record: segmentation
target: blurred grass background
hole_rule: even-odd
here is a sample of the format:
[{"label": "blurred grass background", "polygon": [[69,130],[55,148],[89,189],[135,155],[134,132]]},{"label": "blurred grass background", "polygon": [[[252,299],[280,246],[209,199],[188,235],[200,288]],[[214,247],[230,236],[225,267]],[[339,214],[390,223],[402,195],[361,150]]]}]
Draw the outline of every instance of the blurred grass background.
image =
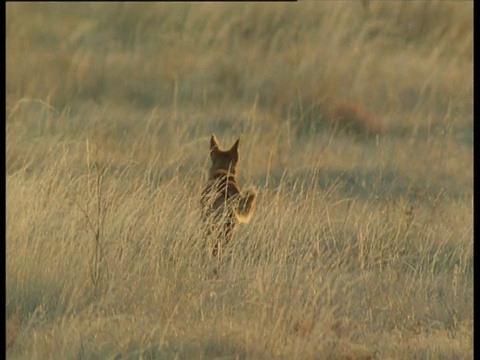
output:
[{"label": "blurred grass background", "polygon": [[[345,358],[472,358],[473,349],[473,2],[433,1],[405,2],[344,1],[340,2],[195,4],[169,3],[6,3],[7,327],[8,358]],[[260,205],[252,223],[239,231],[233,257],[225,261],[219,280],[208,278],[211,265],[201,262],[197,200],[208,168],[208,138],[214,131],[226,147],[240,135],[240,184],[255,184],[261,191]]]}]

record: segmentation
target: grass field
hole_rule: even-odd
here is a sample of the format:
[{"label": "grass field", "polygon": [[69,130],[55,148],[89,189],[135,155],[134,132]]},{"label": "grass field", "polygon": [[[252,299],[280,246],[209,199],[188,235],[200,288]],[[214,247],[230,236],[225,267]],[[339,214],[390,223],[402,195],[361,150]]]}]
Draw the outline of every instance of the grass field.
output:
[{"label": "grass field", "polygon": [[[97,3],[6,3],[6,339],[9,359],[473,359],[473,2],[409,2],[319,2],[265,4]],[[199,200],[209,164],[209,138],[214,132],[226,147],[240,135],[240,183],[256,186],[260,199],[251,223],[238,229],[232,245],[232,253],[218,264],[203,257]],[[218,277],[211,276],[214,267],[219,266]]]}]

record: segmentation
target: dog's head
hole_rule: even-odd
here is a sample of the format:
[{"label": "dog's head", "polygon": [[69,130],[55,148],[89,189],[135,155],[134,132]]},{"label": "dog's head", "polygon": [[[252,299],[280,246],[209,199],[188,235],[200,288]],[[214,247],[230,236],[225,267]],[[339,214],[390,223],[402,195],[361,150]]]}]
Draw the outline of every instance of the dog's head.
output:
[{"label": "dog's head", "polygon": [[212,161],[212,165],[210,169],[210,175],[212,176],[215,172],[219,170],[223,170],[227,171],[231,174],[235,175],[237,174],[238,152],[239,138],[229,150],[221,150],[218,141],[214,133],[210,141],[210,156]]}]

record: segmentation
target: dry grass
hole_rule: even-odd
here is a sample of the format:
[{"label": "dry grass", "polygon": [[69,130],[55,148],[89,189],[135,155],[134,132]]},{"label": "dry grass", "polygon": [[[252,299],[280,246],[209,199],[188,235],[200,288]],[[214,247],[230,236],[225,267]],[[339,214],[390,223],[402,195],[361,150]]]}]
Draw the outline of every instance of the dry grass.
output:
[{"label": "dry grass", "polygon": [[[8,359],[228,359],[464,359],[473,357],[473,21],[472,2],[338,2],[286,4],[206,4],[6,3],[6,167],[7,171],[6,316]],[[241,133],[239,184],[250,183],[260,189],[259,205],[250,225],[242,226],[234,238],[233,254],[218,265],[205,260],[201,251],[199,194],[207,176],[209,137],[213,131],[229,144]],[[218,278],[210,276],[217,265],[220,270]]]}]

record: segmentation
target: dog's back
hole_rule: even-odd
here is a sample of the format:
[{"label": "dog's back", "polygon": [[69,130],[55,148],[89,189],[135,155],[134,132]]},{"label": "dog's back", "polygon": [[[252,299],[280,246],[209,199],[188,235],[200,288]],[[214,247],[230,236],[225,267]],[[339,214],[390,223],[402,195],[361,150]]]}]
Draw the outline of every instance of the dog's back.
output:
[{"label": "dog's back", "polygon": [[212,135],[210,153],[212,162],[207,183],[201,195],[202,217],[208,237],[214,235],[217,239],[214,245],[213,254],[217,255],[219,248],[223,247],[228,244],[238,223],[247,223],[252,215],[256,198],[256,193],[251,190],[243,194],[236,179],[238,158],[238,146],[239,140],[227,151],[221,150],[215,135]]}]

